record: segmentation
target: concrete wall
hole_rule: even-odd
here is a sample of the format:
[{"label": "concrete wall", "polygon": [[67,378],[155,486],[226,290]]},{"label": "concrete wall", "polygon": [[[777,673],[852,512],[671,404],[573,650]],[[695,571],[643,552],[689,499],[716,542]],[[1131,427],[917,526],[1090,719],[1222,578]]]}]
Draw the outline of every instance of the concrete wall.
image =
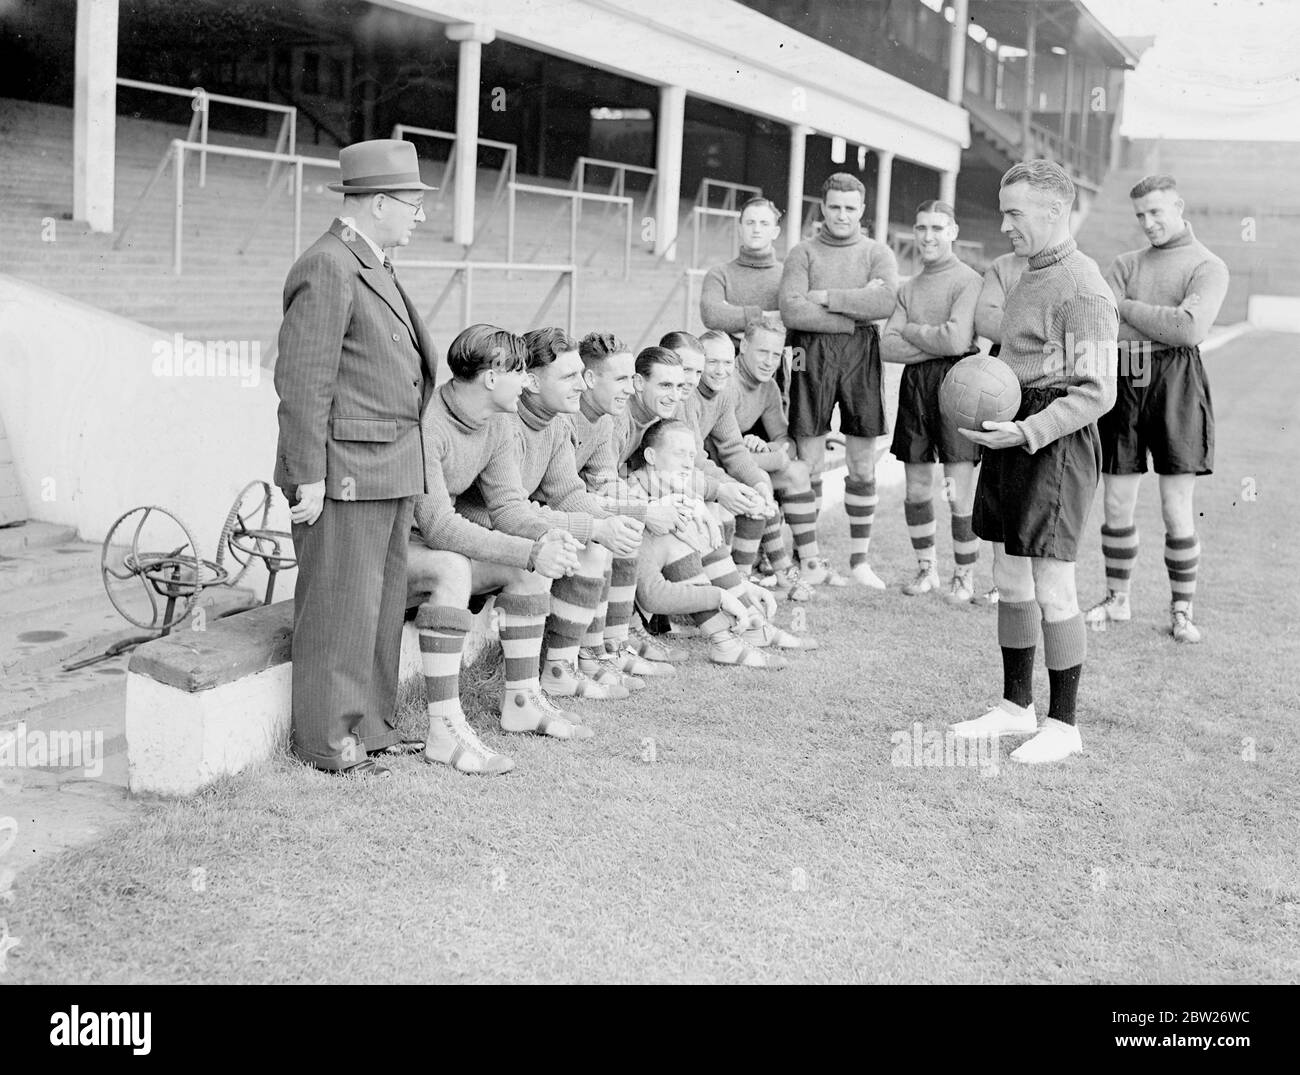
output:
[{"label": "concrete wall", "polygon": [[[275,456],[277,400],[268,370],[245,368],[231,376],[165,375],[176,338],[14,278],[0,274],[0,411],[10,440],[24,496],[33,518],[74,526],[83,540],[99,542],[122,512],[144,503],[165,507],[187,524],[205,558],[214,559],[221,526],[237,494],[250,480],[271,478]],[[277,492],[271,527],[288,529],[288,506]],[[277,594],[291,594],[293,571],[277,579]],[[260,590],[266,576],[251,572],[245,583]]]}]

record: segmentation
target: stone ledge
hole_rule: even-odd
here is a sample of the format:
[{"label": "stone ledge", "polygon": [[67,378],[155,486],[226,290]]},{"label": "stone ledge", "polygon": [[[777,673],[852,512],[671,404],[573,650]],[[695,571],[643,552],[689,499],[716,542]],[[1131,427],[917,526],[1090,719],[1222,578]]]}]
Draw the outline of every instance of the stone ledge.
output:
[{"label": "stone ledge", "polygon": [[235,616],[209,622],[203,631],[192,630],[186,625],[167,636],[145,644],[136,649],[129,662],[128,671],[189,693],[213,689],[290,661],[293,618],[293,600],[287,600],[240,613]]}]

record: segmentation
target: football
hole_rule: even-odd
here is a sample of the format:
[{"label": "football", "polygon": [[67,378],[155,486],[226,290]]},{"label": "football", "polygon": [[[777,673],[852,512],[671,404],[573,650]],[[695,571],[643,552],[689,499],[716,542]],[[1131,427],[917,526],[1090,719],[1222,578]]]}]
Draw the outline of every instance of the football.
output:
[{"label": "football", "polygon": [[955,364],[945,377],[939,389],[940,408],[945,418],[959,428],[982,430],[984,421],[1008,421],[1014,418],[1020,406],[1021,394],[1019,381],[1006,363],[997,358],[982,354],[967,357]]}]

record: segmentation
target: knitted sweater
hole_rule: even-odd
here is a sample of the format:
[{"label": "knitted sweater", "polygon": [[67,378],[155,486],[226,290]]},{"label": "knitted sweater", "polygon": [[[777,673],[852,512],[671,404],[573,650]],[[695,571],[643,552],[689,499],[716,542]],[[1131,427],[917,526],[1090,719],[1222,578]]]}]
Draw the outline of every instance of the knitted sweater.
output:
[{"label": "knitted sweater", "polygon": [[[553,526],[566,530],[584,544],[590,539],[595,519],[608,517],[608,513],[592,500],[578,474],[574,458],[572,428],[565,415],[558,415],[542,409],[535,394],[526,392],[521,396],[517,415],[506,417],[515,424],[514,432],[518,452],[521,486],[534,502],[548,506]],[[487,498],[479,482],[458,501],[457,509],[468,518],[485,526],[490,516]]]},{"label": "knitted sweater", "polygon": [[617,466],[618,461],[614,441],[614,421],[611,415],[597,411],[590,403],[588,394],[584,393],[581,398],[580,412],[569,416],[574,434],[574,453],[578,472],[590,494],[603,499],[603,506],[621,515],[644,521],[646,505],[644,501],[629,496],[626,484],[618,477]]},{"label": "knitted sweater", "polygon": [[938,357],[962,356],[973,352],[974,313],[981,286],[981,276],[951,253],[947,257],[931,265],[925,265],[920,273],[904,282],[900,287],[898,303],[879,339],[882,360],[907,364],[922,362]]},{"label": "knitted sweater", "polygon": [[1050,403],[1045,409],[1016,423],[1026,438],[1026,450],[1033,453],[1049,443],[1093,423],[1114,405],[1116,394],[1116,340],[1118,316],[1111,293],[1094,261],[1079,251],[1072,237],[1029,258],[1025,271],[1008,298],[1003,319],[1001,359],[1010,366],[1024,388],[1062,387],[1068,393]]},{"label": "knitted sweater", "polygon": [[733,261],[710,268],[702,284],[700,302],[701,319],[706,328],[736,333],[743,332],[749,323],[758,319],[763,311],[778,310],[778,295],[782,277],[782,263],[770,249],[764,256],[752,255],[742,250]]},{"label": "knitted sweater", "polygon": [[[698,532],[658,536],[646,533],[643,537],[637,559],[637,602],[647,613],[680,614],[713,610],[719,608],[723,591],[718,587],[694,582],[676,582],[668,580],[662,572],[665,566],[691,551],[698,551],[699,545],[712,545],[707,535]],[[635,496],[661,495],[663,491],[645,469],[631,473],[628,483]]]},{"label": "knitted sweater", "polygon": [[984,274],[982,287],[975,307],[975,332],[993,343],[1001,343],[1001,328],[1006,299],[1018,281],[1028,261],[1012,252],[1001,255],[995,259]]},{"label": "knitted sweater", "polygon": [[732,383],[725,384],[721,391],[716,392],[702,379],[695,392],[683,404],[684,416],[696,431],[699,449],[708,449],[710,456],[719,462],[723,475],[752,487],[769,484],[769,478],[756,466],[748,449],[744,446],[736,414],[736,391]]},{"label": "knitted sweater", "polygon": [[[659,420],[659,416],[646,410],[637,397],[629,398],[628,406],[624,414],[614,418],[614,440],[618,458],[618,473],[625,478],[628,473],[628,462],[640,444],[645,431],[650,425]],[[697,466],[695,472],[700,488],[700,494],[705,500],[715,501],[720,484],[715,466],[709,474]],[[684,417],[679,405],[677,417]]]},{"label": "knitted sweater", "polygon": [[1119,340],[1126,341],[1150,341],[1163,346],[1198,346],[1208,335],[1226,296],[1229,280],[1227,265],[1196,239],[1188,223],[1181,234],[1161,245],[1118,255],[1105,276],[1118,302],[1120,320]]},{"label": "knitted sweater", "polygon": [[[471,419],[460,404],[455,380],[444,383],[431,397],[422,419],[426,471],[429,492],[415,498],[415,529],[430,548],[454,552],[464,556],[517,567],[527,567],[534,541],[551,525],[527,501],[521,483],[511,415],[494,415],[484,419]],[[474,522],[458,511],[461,498],[474,485],[475,501],[484,509]]]},{"label": "knitted sweater", "polygon": [[783,440],[788,437],[788,421],[782,405],[781,393],[774,380],[760,382],[752,379],[738,362],[734,382],[736,394],[735,412],[738,426],[742,433],[751,429],[761,421],[765,439],[770,442]]},{"label": "knitted sweater", "polygon": [[[816,237],[800,242],[785,259],[779,294],[780,313],[787,328],[804,331],[852,334],[860,324],[890,317],[896,303],[898,284],[897,261],[888,246],[861,233],[844,240],[834,238],[824,228]],[[824,307],[809,300],[806,294],[811,290],[827,290],[828,305]]]}]

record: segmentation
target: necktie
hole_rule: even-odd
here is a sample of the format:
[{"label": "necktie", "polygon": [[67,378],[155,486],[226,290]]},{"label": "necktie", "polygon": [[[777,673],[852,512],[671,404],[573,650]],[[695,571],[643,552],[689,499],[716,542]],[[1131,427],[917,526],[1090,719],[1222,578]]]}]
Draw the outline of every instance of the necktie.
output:
[{"label": "necktie", "polygon": [[390,276],[395,280],[395,268],[389,257],[385,256],[383,264]]}]

